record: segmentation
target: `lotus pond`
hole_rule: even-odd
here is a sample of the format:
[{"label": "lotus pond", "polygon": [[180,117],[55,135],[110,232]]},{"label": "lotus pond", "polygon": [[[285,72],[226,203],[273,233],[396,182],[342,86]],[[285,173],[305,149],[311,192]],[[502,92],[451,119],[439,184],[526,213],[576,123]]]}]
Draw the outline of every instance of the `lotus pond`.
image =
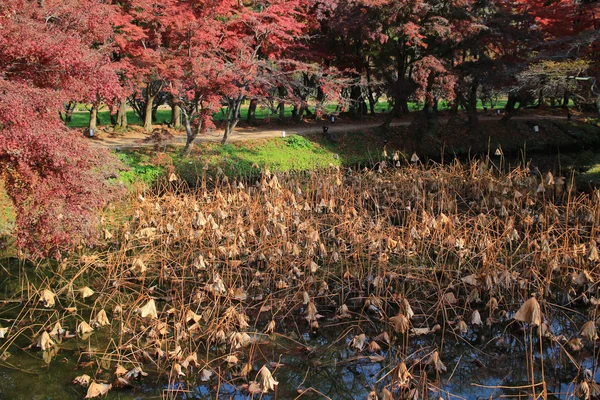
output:
[{"label": "lotus pond", "polygon": [[193,190],[173,179],[157,192],[139,193],[107,209],[102,220],[103,244],[94,248],[80,247],[58,262],[5,258],[0,265],[0,399],[77,399],[104,396],[109,399],[175,398],[366,399],[592,398],[597,396],[598,317],[600,269],[596,238],[600,221],[600,192],[577,193],[568,180],[519,168],[504,172],[489,160],[426,166],[417,161],[407,166],[360,172],[332,168],[312,173],[273,174],[265,170],[257,181],[235,181],[219,174]]}]

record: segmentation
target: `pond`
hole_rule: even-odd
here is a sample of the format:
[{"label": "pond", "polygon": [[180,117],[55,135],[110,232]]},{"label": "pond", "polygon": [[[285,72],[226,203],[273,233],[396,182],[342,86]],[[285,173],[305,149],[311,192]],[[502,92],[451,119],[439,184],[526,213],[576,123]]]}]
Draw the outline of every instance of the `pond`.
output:
[{"label": "pond", "polygon": [[[379,399],[525,398],[589,398],[597,395],[598,336],[596,331],[600,275],[596,237],[600,216],[599,193],[575,194],[559,177],[518,169],[505,174],[490,164],[477,162],[430,167],[414,166],[380,173],[331,170],[310,174],[278,176],[268,173],[252,184],[222,181],[212,188],[144,194],[107,213],[104,242],[93,249],[80,248],[61,261],[35,264],[11,258],[0,261],[0,333],[0,399],[82,399],[96,386],[110,399],[174,398],[355,399]],[[90,387],[73,382],[87,375]]]},{"label": "pond", "polygon": [[[275,377],[279,383],[276,390],[262,398],[348,399],[367,398],[374,387],[388,385],[391,379],[388,374],[402,359],[409,364],[427,358],[428,353],[440,347],[443,334],[446,338],[440,356],[448,371],[438,373],[416,364],[413,374],[426,374],[429,378],[426,397],[459,398],[471,399],[527,396],[531,391],[527,381],[527,363],[530,358],[526,342],[527,332],[518,327],[501,324],[494,328],[475,328],[462,335],[440,332],[411,339],[407,352],[411,357],[402,358],[400,337],[388,347],[384,342],[378,352],[358,351],[349,347],[354,335],[348,332],[349,325],[333,320],[324,323],[318,335],[308,333],[292,340],[281,336],[273,337],[271,342],[258,333],[253,351],[255,355],[253,375],[266,363],[277,363]],[[98,365],[89,366],[85,353],[95,340],[88,339],[69,346],[80,350],[60,349],[48,364],[43,358],[43,352],[19,352],[10,358],[10,364],[3,364],[0,370],[0,398],[13,399],[82,399],[86,389],[73,385],[72,381],[75,375],[86,373],[93,375]],[[198,384],[199,369],[192,370],[187,374],[198,376],[172,380],[142,379],[133,386],[109,392],[107,399],[126,399],[159,398],[171,395],[175,398],[191,398],[204,399],[215,398],[218,389],[220,398],[248,399],[247,381],[236,376],[241,367],[224,373],[223,382],[219,383],[213,379],[207,383]],[[574,359],[569,361],[558,343],[543,339],[546,384],[548,388],[548,398],[567,398],[574,393],[574,380],[578,374],[578,367],[596,371],[597,351],[590,345],[572,354]],[[573,314],[557,313],[552,328],[557,336],[563,333],[570,336],[583,323],[581,314],[572,321]],[[541,381],[539,352],[535,352],[536,378]],[[533,347],[539,349],[539,342],[534,329]],[[523,388],[517,389],[496,388],[496,386]]]}]

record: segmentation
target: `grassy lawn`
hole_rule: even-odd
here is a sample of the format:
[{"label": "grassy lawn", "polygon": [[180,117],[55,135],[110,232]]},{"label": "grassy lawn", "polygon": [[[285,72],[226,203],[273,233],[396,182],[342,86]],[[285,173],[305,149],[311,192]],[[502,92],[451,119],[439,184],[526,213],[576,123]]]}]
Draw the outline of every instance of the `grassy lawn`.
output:
[{"label": "grassy lawn", "polygon": [[193,185],[206,173],[211,176],[221,172],[230,177],[253,177],[258,175],[262,169],[267,168],[274,172],[299,171],[307,171],[334,166],[351,166],[376,162],[380,160],[383,148],[383,140],[365,140],[365,133],[354,131],[343,135],[343,139],[333,143],[318,135],[301,136],[293,135],[287,137],[235,142],[224,145],[207,142],[198,143],[189,157],[183,157],[178,147],[168,147],[166,152],[157,156],[151,148],[140,148],[119,154],[119,158],[132,169],[122,173],[119,180],[128,185],[138,182],[150,184],[166,171],[169,165],[173,166],[177,174],[184,180]]},{"label": "grassy lawn", "polygon": [[[73,113],[72,121],[67,126],[75,128],[87,127],[89,123],[89,112],[85,111],[77,111]],[[157,118],[156,124],[167,123],[171,121],[171,109],[159,109],[156,116]],[[98,111],[98,116],[100,120],[100,125],[110,125],[110,113],[107,109]],[[132,109],[127,112],[127,119],[129,124],[142,124],[142,122]],[[269,109],[258,106],[255,114],[257,119],[266,119],[269,115]],[[213,121],[219,121],[224,120],[226,108],[224,107],[220,112],[213,115]],[[247,119],[248,109],[248,103],[241,108],[241,120]],[[285,105],[285,117],[292,117],[293,105]],[[387,103],[378,103],[379,110],[383,110],[387,108]],[[327,107],[329,112],[334,111],[336,107],[334,104]],[[271,115],[271,119],[278,116]],[[314,108],[310,110],[315,111]]]},{"label": "grassy lawn", "polygon": [[[84,110],[73,112],[72,121],[67,126],[77,128],[87,127],[89,123],[89,112],[85,110],[85,105],[78,105],[77,110]],[[157,119],[156,124],[161,124],[171,122],[171,109],[160,108],[157,112]],[[256,119],[276,118],[279,116],[271,114],[268,108],[259,106],[256,110]],[[98,111],[98,116],[100,121],[100,125],[110,125],[110,112],[105,108]],[[389,105],[387,101],[379,101],[374,108],[377,114],[390,111]],[[127,113],[128,124],[139,125],[143,123],[131,109]],[[224,120],[226,109],[224,106],[220,112],[213,115],[213,121],[219,121]],[[417,111],[422,110],[422,103],[410,102],[408,104],[410,111]],[[241,119],[245,120],[247,117],[249,102],[247,102],[242,106],[241,113]],[[495,105],[494,109],[504,108],[508,99],[499,99]],[[324,106],[328,113],[336,112],[337,104],[332,103]],[[289,119],[292,115],[293,106],[289,104],[285,108],[285,117]],[[445,111],[450,109],[444,101],[440,101],[439,106],[439,111]],[[479,99],[477,105],[478,110],[483,110],[483,105]],[[314,107],[309,107],[310,112],[314,112]]]},{"label": "grassy lawn", "polygon": [[[73,113],[72,120],[67,126],[74,128],[80,128],[87,127],[89,123],[89,111],[76,111]],[[158,109],[156,115],[157,121],[154,123],[159,124],[171,122],[171,109]],[[270,109],[263,107],[257,107],[256,114],[256,119],[266,119],[267,117],[276,118],[279,116],[270,114]],[[100,125],[111,125],[110,112],[105,109],[98,111],[98,117],[100,121]],[[127,112],[127,119],[129,124],[141,125],[142,121],[138,117],[132,109]],[[388,112],[389,108],[387,102],[378,102],[375,108],[376,113]],[[219,121],[224,120],[226,109],[224,106],[220,112],[213,115],[213,121]],[[241,119],[244,120],[247,118],[248,110],[248,102],[242,106],[241,113]],[[292,118],[293,105],[286,105],[285,110],[285,118]],[[325,107],[328,113],[336,112],[337,104],[329,104]],[[409,103],[409,107],[411,111],[421,110],[421,106],[415,103]],[[314,107],[309,107],[310,112],[314,112]],[[84,105],[77,108],[84,109]]]},{"label": "grassy lawn", "polygon": [[318,169],[332,165],[339,166],[354,164],[369,157],[370,152],[375,152],[375,145],[366,145],[358,139],[361,133],[353,132],[348,137],[357,138],[351,145],[346,139],[343,143],[331,143],[316,136],[305,136],[292,135],[285,138],[275,138],[244,142],[235,142],[224,146],[214,143],[201,143],[195,150],[192,156],[202,164],[221,168],[223,172],[231,176],[240,176],[254,175],[263,168],[268,168],[273,171],[304,171]]},{"label": "grassy lawn", "polygon": [[[73,113],[72,120],[67,126],[74,128],[80,128],[87,127],[89,123],[89,111],[76,111]],[[156,115],[157,119],[156,124],[161,124],[171,122],[171,110],[162,108],[158,110]],[[270,109],[258,106],[255,114],[257,119],[276,118],[279,116],[270,114]],[[98,113],[98,117],[100,121],[100,125],[111,125],[110,112],[106,109],[101,109]],[[134,112],[133,110],[129,110],[127,113],[128,124],[140,125],[142,122]],[[378,102],[375,107],[375,113],[381,113],[389,111],[388,101],[384,102]],[[224,106],[221,111],[213,115],[213,121],[219,121],[224,120],[226,109]],[[247,118],[248,110],[248,102],[242,106],[241,113],[241,119],[244,120]],[[293,105],[286,105],[285,110],[285,118],[292,118]],[[415,103],[409,103],[409,110],[416,111],[422,109],[422,105]],[[325,106],[328,114],[336,111],[337,104],[329,104]],[[310,112],[314,112],[314,107],[309,107]],[[84,109],[84,106],[78,106],[79,110]]]}]

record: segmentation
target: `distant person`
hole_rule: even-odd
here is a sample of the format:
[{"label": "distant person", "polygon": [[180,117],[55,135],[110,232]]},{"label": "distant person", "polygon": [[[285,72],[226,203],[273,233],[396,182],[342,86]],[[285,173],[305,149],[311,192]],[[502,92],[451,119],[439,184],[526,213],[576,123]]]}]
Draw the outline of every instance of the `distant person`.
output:
[{"label": "distant person", "polygon": [[483,107],[484,113],[485,114],[487,114],[488,108],[485,104]]},{"label": "distant person", "polygon": [[497,109],[497,115],[500,116],[501,114],[501,110],[499,109]]},{"label": "distant person", "polygon": [[331,122],[332,124],[335,123],[335,117],[333,114],[331,117]]}]

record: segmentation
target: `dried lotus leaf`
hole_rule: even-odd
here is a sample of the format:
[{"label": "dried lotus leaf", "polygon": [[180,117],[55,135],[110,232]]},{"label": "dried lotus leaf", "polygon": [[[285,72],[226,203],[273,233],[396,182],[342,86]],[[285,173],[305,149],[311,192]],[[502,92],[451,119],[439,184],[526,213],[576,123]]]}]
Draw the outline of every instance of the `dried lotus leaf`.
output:
[{"label": "dried lotus leaf", "polygon": [[91,296],[95,293],[92,289],[87,286],[84,287],[77,290],[83,299],[84,299]]},{"label": "dried lotus leaf", "polygon": [[275,380],[266,365],[264,365],[259,372],[259,381],[262,388],[262,393],[266,393],[269,391],[274,390],[275,386],[278,385],[278,381]]},{"label": "dried lotus leaf", "polygon": [[540,326],[542,323],[542,317],[541,308],[538,302],[535,297],[532,297],[524,303],[514,316],[514,319],[522,322],[536,326]]},{"label": "dried lotus leaf", "polygon": [[399,314],[395,316],[390,318],[390,321],[394,327],[395,332],[398,333],[404,334],[405,333],[409,330],[410,326],[410,322],[408,318],[404,315],[403,314]]},{"label": "dried lotus leaf", "polygon": [[426,363],[428,365],[429,365],[433,366],[435,370],[439,373],[444,372],[448,369],[446,367],[441,360],[440,356],[438,351],[436,351],[431,354]]},{"label": "dried lotus leaf", "polygon": [[77,326],[77,333],[81,335],[84,335],[93,331],[93,329],[87,322],[83,321]]},{"label": "dried lotus leaf", "polygon": [[106,395],[111,388],[113,388],[111,384],[102,383],[98,383],[94,381],[90,385],[86,394],[85,398],[93,398],[102,396]]},{"label": "dried lotus leaf", "polygon": [[40,299],[39,301],[44,303],[44,307],[49,308],[54,307],[55,303],[55,299],[56,295],[51,291],[48,289],[44,289],[41,293]]},{"label": "dried lotus leaf", "polygon": [[107,315],[105,310],[103,309],[98,312],[98,313],[94,319],[92,320],[91,325],[99,327],[103,326],[110,325],[110,322]]},{"label": "dried lotus leaf", "polygon": [[157,319],[159,317],[158,316],[154,299],[150,299],[144,306],[139,309],[139,313],[142,318],[144,318],[148,317],[153,319]]},{"label": "dried lotus leaf", "polygon": [[37,347],[44,351],[53,347],[55,344],[50,337],[50,336],[47,331],[43,331],[41,335],[39,336],[37,341],[35,345],[35,347]]},{"label": "dried lotus leaf", "polygon": [[597,329],[596,328],[595,323],[593,320],[586,322],[581,329],[580,333],[582,337],[583,337],[589,341],[592,342],[598,339]]},{"label": "dried lotus leaf", "polygon": [[87,387],[90,384],[91,378],[89,375],[85,374],[75,377],[72,383]]},{"label": "dried lotus leaf", "polygon": [[363,333],[364,334],[357,335],[353,338],[350,344],[350,347],[357,349],[358,351],[362,351],[366,345],[367,339],[366,335]]}]

